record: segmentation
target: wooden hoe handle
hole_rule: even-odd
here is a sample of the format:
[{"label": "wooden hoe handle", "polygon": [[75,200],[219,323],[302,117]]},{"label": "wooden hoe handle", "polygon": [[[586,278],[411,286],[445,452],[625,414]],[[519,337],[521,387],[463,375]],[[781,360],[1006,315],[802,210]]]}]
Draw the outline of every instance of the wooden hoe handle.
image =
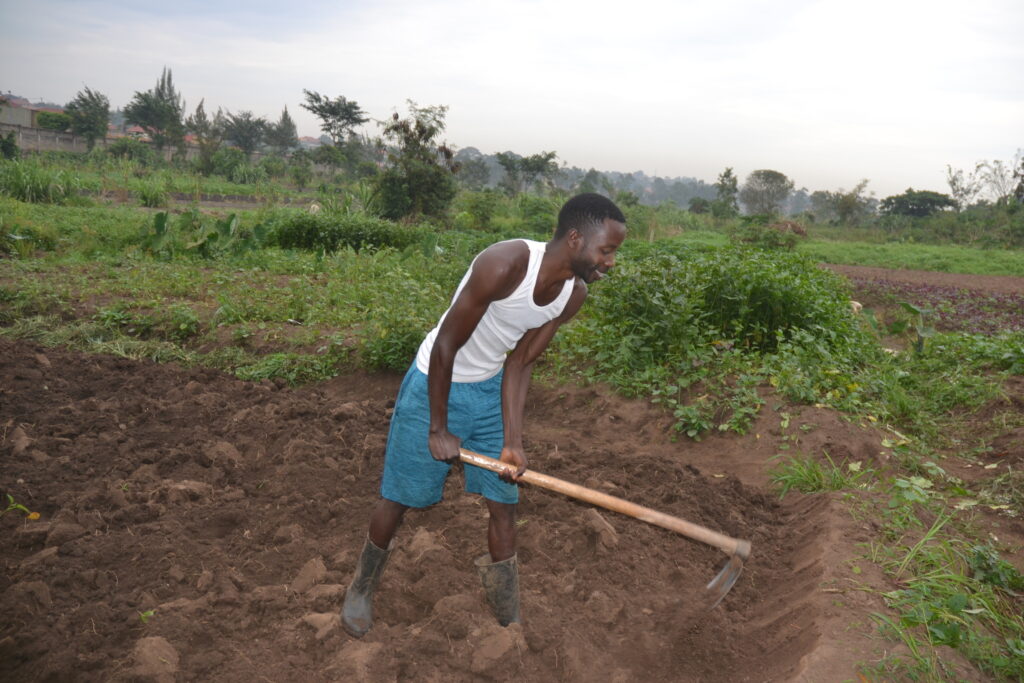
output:
[{"label": "wooden hoe handle", "polygon": [[[531,470],[526,470],[519,481],[560,493],[570,497],[608,509],[678,533],[695,540],[718,548],[730,555],[739,554],[744,557],[749,551],[750,546],[749,542],[729,537],[698,525],[635,503],[576,484]],[[512,467],[496,459],[488,457],[460,448],[460,459],[465,463],[501,474]]]}]

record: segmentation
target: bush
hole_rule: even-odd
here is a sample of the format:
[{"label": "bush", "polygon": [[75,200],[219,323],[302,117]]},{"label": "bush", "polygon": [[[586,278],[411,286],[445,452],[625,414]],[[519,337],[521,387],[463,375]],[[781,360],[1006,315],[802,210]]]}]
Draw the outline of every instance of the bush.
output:
[{"label": "bush", "polygon": [[764,215],[744,216],[738,226],[731,227],[729,231],[729,239],[734,244],[748,244],[758,248],[772,250],[776,249],[791,250],[795,248],[799,235],[782,223],[769,225],[770,216]]},{"label": "bush", "polygon": [[236,168],[246,163],[246,157],[244,153],[235,148],[222,148],[213,155],[211,162],[214,173],[229,179]]},{"label": "bush", "polygon": [[467,229],[482,230],[488,230],[492,228],[491,221],[498,210],[501,200],[499,193],[493,190],[484,190],[473,192],[466,192],[461,194],[456,201],[456,208],[459,212],[457,218]]},{"label": "bush", "polygon": [[297,162],[293,162],[289,169],[289,176],[299,190],[304,190],[313,179],[313,171],[311,165],[307,163]]},{"label": "bush", "polygon": [[279,156],[268,156],[263,158],[258,162],[257,167],[265,172],[266,176],[273,178],[278,178],[282,177],[287,173],[288,167],[285,159]]},{"label": "bush", "polygon": [[137,185],[137,193],[141,206],[151,208],[157,208],[166,207],[169,199],[169,195],[164,182],[160,178],[156,178],[142,182]]},{"label": "bush", "polygon": [[518,207],[520,216],[527,229],[534,233],[546,235],[552,234],[557,223],[557,217],[560,206],[560,201],[556,199],[529,194],[521,194],[518,198]]},{"label": "bush", "polygon": [[388,247],[403,249],[415,243],[425,236],[424,230],[365,215],[315,214],[300,212],[286,217],[274,227],[269,240],[283,248],[298,248],[332,252],[342,248],[349,247],[357,251],[364,248],[377,249]]},{"label": "bush", "polygon": [[37,122],[39,127],[43,129],[61,132],[68,130],[72,121],[70,116],[63,113],[42,111],[38,115]]},{"label": "bush", "polygon": [[392,166],[375,178],[382,215],[386,218],[397,219],[412,215],[439,216],[445,212],[457,192],[457,185],[451,172],[444,168],[415,160],[409,160],[402,166]]},{"label": "bush", "polygon": [[10,132],[7,136],[0,136],[0,159],[11,160],[17,159],[19,155],[19,150],[15,140],[15,136],[14,132]]},{"label": "bush", "polygon": [[849,294],[840,277],[816,267],[811,260],[792,254],[770,253],[757,250],[725,249],[699,253],[689,252],[655,255],[620,264],[613,274],[614,286],[602,288],[600,297],[595,297],[586,325],[593,333],[587,344],[638,368],[689,359],[715,346],[725,349],[734,345],[760,351],[770,351],[799,331],[808,331],[828,347],[863,334],[849,311]]},{"label": "bush", "polygon": [[115,158],[132,160],[145,165],[154,165],[157,160],[156,154],[151,147],[139,140],[125,137],[117,140],[106,147],[106,153]]}]

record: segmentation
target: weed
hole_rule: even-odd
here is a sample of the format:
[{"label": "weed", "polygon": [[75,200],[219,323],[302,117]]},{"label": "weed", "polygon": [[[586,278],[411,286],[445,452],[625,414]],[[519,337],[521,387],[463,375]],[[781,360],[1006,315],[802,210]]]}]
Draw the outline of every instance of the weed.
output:
[{"label": "weed", "polygon": [[824,453],[827,464],[823,464],[816,459],[791,457],[769,472],[769,477],[779,489],[781,498],[792,489],[806,493],[841,490],[855,487],[862,478],[869,474],[871,470],[863,468],[860,462],[842,463],[836,465],[828,454]]},{"label": "weed", "polygon": [[64,170],[47,169],[32,161],[15,161],[0,161],[0,193],[21,201],[37,203],[53,203],[62,202],[76,195],[81,185],[80,179],[75,175]]}]

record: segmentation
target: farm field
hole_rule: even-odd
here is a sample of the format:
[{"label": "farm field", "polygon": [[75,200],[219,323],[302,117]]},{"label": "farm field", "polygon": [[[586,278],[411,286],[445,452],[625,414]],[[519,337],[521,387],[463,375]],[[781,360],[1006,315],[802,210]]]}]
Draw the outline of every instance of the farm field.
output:
[{"label": "farm field", "polygon": [[[375,498],[389,406],[401,378],[396,374],[346,374],[304,389],[241,381],[218,372],[2,341],[0,423],[5,424],[5,474],[43,520],[4,526],[7,632],[2,642],[5,676],[16,678],[106,680],[163,657],[183,679],[436,680],[513,679],[634,680],[836,680],[892,647],[871,636],[871,613],[885,611],[881,596],[892,584],[860,556],[873,534],[872,522],[849,515],[838,494],[792,495],[781,501],[770,490],[766,464],[790,436],[777,419],[786,410],[804,449],[878,465],[886,452],[882,430],[842,419],[832,410],[781,403],[764,412],[748,435],[715,436],[703,442],[674,441],[666,415],[643,402],[623,400],[600,388],[535,387],[528,444],[535,467],[751,540],[755,551],[740,581],[719,608],[707,614],[700,609],[701,589],[723,560],[719,552],[629,519],[595,511],[543,491],[526,490],[521,515],[525,627],[505,630],[490,622],[470,561],[479,551],[487,515],[476,498],[461,493],[458,474],[450,481],[445,503],[408,519],[378,600],[378,625],[360,642],[340,632],[335,615],[363,538],[366,511]],[[1023,560],[1024,524],[992,515],[1012,561]],[[991,462],[1012,466],[1024,461],[1024,444],[1018,440]],[[965,680],[984,680],[950,650],[947,665]],[[1024,406],[1024,382],[1016,381],[1007,399]]]},{"label": "farm field", "polygon": [[[1018,680],[1024,673],[1024,521],[1024,279],[1014,270],[972,274],[882,269],[876,263],[820,266],[798,254],[728,245],[726,233],[683,216],[678,227],[641,206],[618,268],[550,349],[531,389],[525,434],[532,467],[751,541],[754,551],[739,582],[716,609],[706,612],[702,590],[726,559],[721,553],[658,528],[525,487],[519,522],[524,624],[504,629],[492,622],[471,561],[485,549],[486,510],[452,474],[443,504],[407,517],[376,602],[376,626],[362,641],[345,636],[336,618],[376,497],[390,408],[412,349],[442,310],[471,256],[493,240],[530,233],[526,202],[502,204],[491,230],[391,222],[330,206],[316,217],[299,208],[269,205],[246,211],[180,207],[166,214],[140,207],[29,204],[0,198],[5,226],[20,238],[0,263],[0,492],[10,496],[0,528],[0,678],[15,680],[644,680],[661,681]],[[953,271],[968,252],[977,271],[986,251],[943,251]],[[312,233],[331,244],[292,244]],[[866,306],[859,316],[850,311],[850,297]]]}]

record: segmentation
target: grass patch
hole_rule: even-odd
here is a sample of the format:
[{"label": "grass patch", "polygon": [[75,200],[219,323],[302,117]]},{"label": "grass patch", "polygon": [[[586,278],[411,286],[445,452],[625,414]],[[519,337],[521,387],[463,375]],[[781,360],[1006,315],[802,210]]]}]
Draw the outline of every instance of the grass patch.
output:
[{"label": "grass patch", "polygon": [[770,471],[769,476],[774,485],[779,489],[780,498],[784,497],[789,491],[794,490],[805,493],[812,493],[843,490],[863,486],[859,482],[872,471],[863,468],[860,462],[844,462],[836,465],[828,454],[824,453],[827,464],[823,464],[819,460],[808,457],[789,457]]},{"label": "grass patch", "polygon": [[907,269],[985,275],[1004,275],[1024,277],[1024,250],[1000,249],[989,249],[956,245],[941,245],[894,243],[879,244],[842,241],[813,240],[798,245],[798,251],[815,260],[827,263],[869,266],[894,269]]}]

